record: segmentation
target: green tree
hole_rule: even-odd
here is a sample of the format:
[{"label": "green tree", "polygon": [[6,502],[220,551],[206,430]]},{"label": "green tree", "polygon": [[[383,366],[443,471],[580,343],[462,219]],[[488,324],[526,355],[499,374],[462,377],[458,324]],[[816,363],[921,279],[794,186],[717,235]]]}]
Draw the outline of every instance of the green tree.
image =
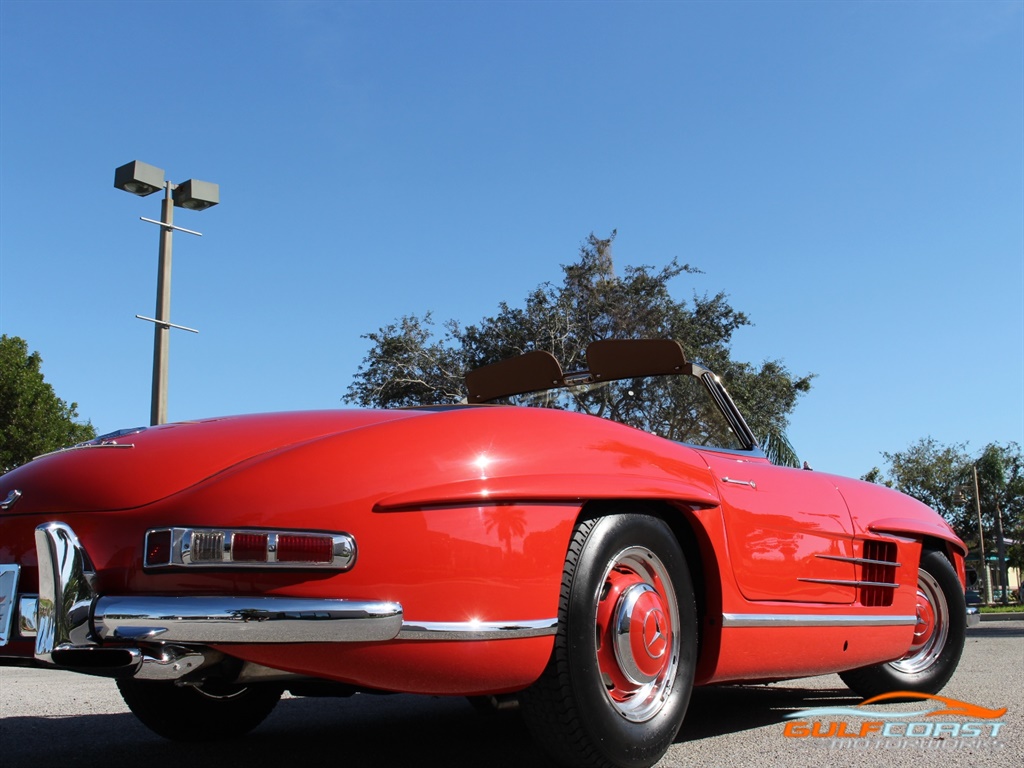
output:
[{"label": "green tree", "polygon": [[1024,493],[1024,457],[1017,442],[1004,445],[993,443],[987,446],[975,460],[974,465],[977,471],[980,503],[983,514],[992,520],[992,527],[986,530],[986,543],[990,537],[995,539],[991,549],[986,548],[986,552],[1004,556],[1007,564],[1018,569],[1024,569]]},{"label": "green tree", "polygon": [[42,359],[38,352],[29,353],[27,344],[22,338],[6,335],[0,336],[0,472],[5,472],[30,460],[35,456],[93,438],[96,434],[91,423],[77,423],[77,403],[68,404],[56,396],[51,385],[46,383],[41,370]]},{"label": "green tree", "polygon": [[364,336],[373,343],[346,393],[345,401],[365,407],[389,407],[457,402],[465,397],[463,378],[465,371],[533,350],[549,350],[567,371],[585,367],[585,347],[592,341],[614,338],[674,338],[680,341],[689,358],[700,362],[723,377],[749,424],[778,462],[796,465],[797,459],[784,433],[798,396],[809,390],[812,376],[793,377],[780,361],[768,360],[757,366],[730,358],[731,337],[738,328],[751,324],[746,315],[732,308],[725,294],[694,295],[690,303],[673,298],[668,285],[675,277],[700,271],[674,259],[662,269],[645,266],[627,266],[617,275],[612,255],[614,231],[609,238],[587,237],[574,264],[564,265],[561,284],[543,283],[527,295],[521,307],[501,302],[495,315],[464,327],[452,319],[437,327],[429,314],[408,316]]},{"label": "green tree", "polygon": [[[903,451],[882,454],[886,461],[887,471],[874,467],[863,479],[886,485],[916,498],[940,513],[972,550],[977,550],[979,543],[978,505],[987,557],[1005,552],[1007,565],[1019,569],[1024,568],[1024,459],[1019,443],[989,444],[979,453],[970,455],[965,444],[943,445],[930,437],[918,440]],[[975,469],[977,473],[977,495],[974,480]],[[1002,549],[1004,541],[1011,542]]]},{"label": "green tree", "polygon": [[964,444],[943,445],[930,436],[919,440],[902,451],[881,453],[887,464],[887,473],[875,467],[863,479],[884,484],[921,501],[943,516],[954,528],[961,537],[970,529],[972,508],[965,495],[971,463],[971,459]]}]

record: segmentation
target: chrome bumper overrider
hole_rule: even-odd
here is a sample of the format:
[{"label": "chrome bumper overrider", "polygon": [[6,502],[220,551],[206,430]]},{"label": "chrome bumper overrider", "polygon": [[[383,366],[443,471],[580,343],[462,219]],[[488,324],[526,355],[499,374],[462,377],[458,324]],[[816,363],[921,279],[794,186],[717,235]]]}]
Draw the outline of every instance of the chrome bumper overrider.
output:
[{"label": "chrome bumper overrider", "polygon": [[[96,594],[94,567],[71,527],[56,521],[38,527],[35,534],[39,573],[39,595],[16,595],[17,566],[6,566],[2,578],[11,594],[0,596],[0,604],[17,605],[16,634],[23,638],[35,637],[35,658],[43,663],[102,674],[131,675],[153,679],[174,679],[215,661],[223,655],[202,646],[234,644],[377,642],[392,640],[482,640],[528,638],[555,634],[557,619],[503,623],[405,623],[401,604],[389,601],[251,596],[112,596]],[[0,638],[0,646],[7,643],[7,636]]]}]

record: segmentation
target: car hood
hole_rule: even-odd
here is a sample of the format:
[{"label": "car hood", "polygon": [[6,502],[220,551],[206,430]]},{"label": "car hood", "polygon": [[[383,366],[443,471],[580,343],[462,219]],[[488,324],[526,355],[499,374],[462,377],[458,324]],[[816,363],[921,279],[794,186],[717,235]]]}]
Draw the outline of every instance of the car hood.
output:
[{"label": "car hood", "polygon": [[194,485],[254,457],[268,455],[309,442],[382,423],[429,415],[430,410],[362,411],[342,410],[251,415],[183,422],[127,431],[43,456],[0,477],[0,501],[8,500],[3,514],[64,513],[129,509],[152,503]]}]

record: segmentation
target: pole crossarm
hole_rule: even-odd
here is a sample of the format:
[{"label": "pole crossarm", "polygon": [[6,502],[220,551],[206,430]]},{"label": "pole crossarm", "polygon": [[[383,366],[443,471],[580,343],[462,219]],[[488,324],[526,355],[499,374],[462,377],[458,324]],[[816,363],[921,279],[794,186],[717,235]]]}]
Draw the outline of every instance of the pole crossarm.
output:
[{"label": "pole crossarm", "polygon": [[148,321],[165,328],[174,328],[198,334],[200,332],[196,329],[162,320],[148,317],[136,314],[135,317],[142,320]]},{"label": "pole crossarm", "polygon": [[140,220],[150,223],[156,224],[170,230],[178,231],[202,237],[202,233],[157,220],[144,217],[140,217]]}]

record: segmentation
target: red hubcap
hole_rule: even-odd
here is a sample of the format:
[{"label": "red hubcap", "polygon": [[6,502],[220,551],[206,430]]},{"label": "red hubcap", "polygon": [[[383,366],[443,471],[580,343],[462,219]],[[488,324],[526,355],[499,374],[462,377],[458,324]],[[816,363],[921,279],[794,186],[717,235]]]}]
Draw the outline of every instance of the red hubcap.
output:
[{"label": "red hubcap", "polygon": [[627,568],[620,567],[610,571],[606,583],[606,590],[598,608],[597,627],[599,642],[598,661],[613,699],[621,701],[630,698],[638,691],[663,675],[672,662],[672,629],[670,615],[663,596],[639,574]]},{"label": "red hubcap", "polygon": [[647,681],[655,678],[664,666],[669,645],[671,632],[660,595],[649,588],[645,589],[634,604],[629,619],[629,642],[632,659],[643,676]]},{"label": "red hubcap", "polygon": [[917,621],[914,631],[914,638],[911,649],[912,651],[925,645],[930,638],[934,630],[935,624],[935,615],[933,607],[931,603],[926,596],[919,591],[917,597],[916,614],[917,612]]}]

